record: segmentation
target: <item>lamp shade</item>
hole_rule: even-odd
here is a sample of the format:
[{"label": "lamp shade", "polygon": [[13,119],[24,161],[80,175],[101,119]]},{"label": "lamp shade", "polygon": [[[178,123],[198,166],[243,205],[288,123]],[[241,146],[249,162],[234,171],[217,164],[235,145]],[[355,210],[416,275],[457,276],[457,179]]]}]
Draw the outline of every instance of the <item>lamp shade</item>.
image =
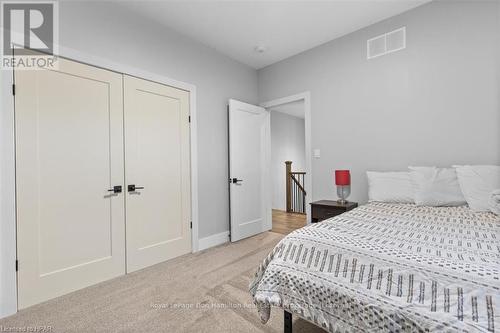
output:
[{"label": "lamp shade", "polygon": [[338,185],[343,186],[350,185],[350,171],[348,170],[335,170],[335,184]]}]

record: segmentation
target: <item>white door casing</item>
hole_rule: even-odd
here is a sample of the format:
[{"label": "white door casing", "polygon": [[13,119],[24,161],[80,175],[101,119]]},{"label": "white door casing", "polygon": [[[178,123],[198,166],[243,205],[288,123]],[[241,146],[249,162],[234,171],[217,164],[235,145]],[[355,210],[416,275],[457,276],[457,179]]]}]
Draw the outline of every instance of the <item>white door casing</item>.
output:
[{"label": "white door casing", "polygon": [[191,252],[190,205],[190,183],[189,100],[189,92],[142,79],[124,75],[125,154],[126,176],[126,185],[134,184],[145,188],[126,193],[127,271],[131,272]]},{"label": "white door casing", "polygon": [[124,174],[123,155],[123,120],[122,75],[67,60],[59,59],[59,70],[20,70],[15,72],[16,86],[15,98],[17,215],[17,244],[19,264],[18,289],[18,309],[124,274],[125,265],[124,193],[115,194],[107,190],[116,185],[123,185]]},{"label": "white door casing", "polygon": [[229,164],[231,237],[232,242],[272,229],[271,196],[268,185],[270,181],[270,113],[263,108],[231,99],[229,103]]}]

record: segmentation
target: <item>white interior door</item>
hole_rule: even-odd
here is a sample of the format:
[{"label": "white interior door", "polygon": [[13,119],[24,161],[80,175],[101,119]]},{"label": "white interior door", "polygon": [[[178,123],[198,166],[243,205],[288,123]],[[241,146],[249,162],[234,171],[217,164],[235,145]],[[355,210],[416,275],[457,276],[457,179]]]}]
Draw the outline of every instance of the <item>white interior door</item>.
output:
[{"label": "white interior door", "polygon": [[[124,76],[125,126],[125,156],[127,192],[126,197],[127,259],[127,272],[131,272],[187,253],[191,252],[190,208],[189,92],[129,76]],[[129,185],[136,185],[136,190],[128,190]]]},{"label": "white interior door", "polygon": [[264,108],[234,100],[229,100],[229,134],[230,202],[231,238],[232,242],[272,229],[270,178],[270,114]]},{"label": "white interior door", "polygon": [[19,265],[18,278],[18,301],[20,309],[125,273],[124,193],[107,192],[114,186],[123,186],[124,177],[123,154],[123,124],[122,75],[67,60],[59,59],[59,70],[20,70],[15,72],[16,88],[15,102],[17,217],[17,240]]}]

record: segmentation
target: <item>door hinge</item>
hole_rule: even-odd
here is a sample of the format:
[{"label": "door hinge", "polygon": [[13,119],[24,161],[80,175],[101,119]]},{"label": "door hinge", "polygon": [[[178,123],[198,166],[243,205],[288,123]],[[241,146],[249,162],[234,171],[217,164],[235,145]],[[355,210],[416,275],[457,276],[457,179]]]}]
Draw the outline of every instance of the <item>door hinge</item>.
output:
[{"label": "door hinge", "polygon": [[16,273],[18,271],[19,263],[18,265],[18,260],[15,261],[15,265]]},{"label": "door hinge", "polygon": [[192,221],[191,220],[190,225],[191,230],[193,226]]},{"label": "door hinge", "polygon": [[15,95],[15,86],[16,88],[15,84],[12,84],[12,94]]},{"label": "door hinge", "polygon": [[188,116],[188,122],[191,123],[191,116]]}]

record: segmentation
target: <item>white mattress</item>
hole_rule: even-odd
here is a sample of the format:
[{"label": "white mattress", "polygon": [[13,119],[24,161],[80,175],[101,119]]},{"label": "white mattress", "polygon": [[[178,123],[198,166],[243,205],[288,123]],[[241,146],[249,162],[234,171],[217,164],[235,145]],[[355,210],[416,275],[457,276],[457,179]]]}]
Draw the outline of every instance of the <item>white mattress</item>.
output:
[{"label": "white mattress", "polygon": [[457,331],[500,331],[500,314],[498,308],[500,301],[500,217],[491,213],[473,213],[466,207],[420,207],[410,204],[371,203],[331,219],[296,230],[281,241],[261,264],[249,289],[257,305],[263,322],[269,319],[271,306],[279,306],[332,332],[342,331],[353,332],[368,331],[372,332]]}]

